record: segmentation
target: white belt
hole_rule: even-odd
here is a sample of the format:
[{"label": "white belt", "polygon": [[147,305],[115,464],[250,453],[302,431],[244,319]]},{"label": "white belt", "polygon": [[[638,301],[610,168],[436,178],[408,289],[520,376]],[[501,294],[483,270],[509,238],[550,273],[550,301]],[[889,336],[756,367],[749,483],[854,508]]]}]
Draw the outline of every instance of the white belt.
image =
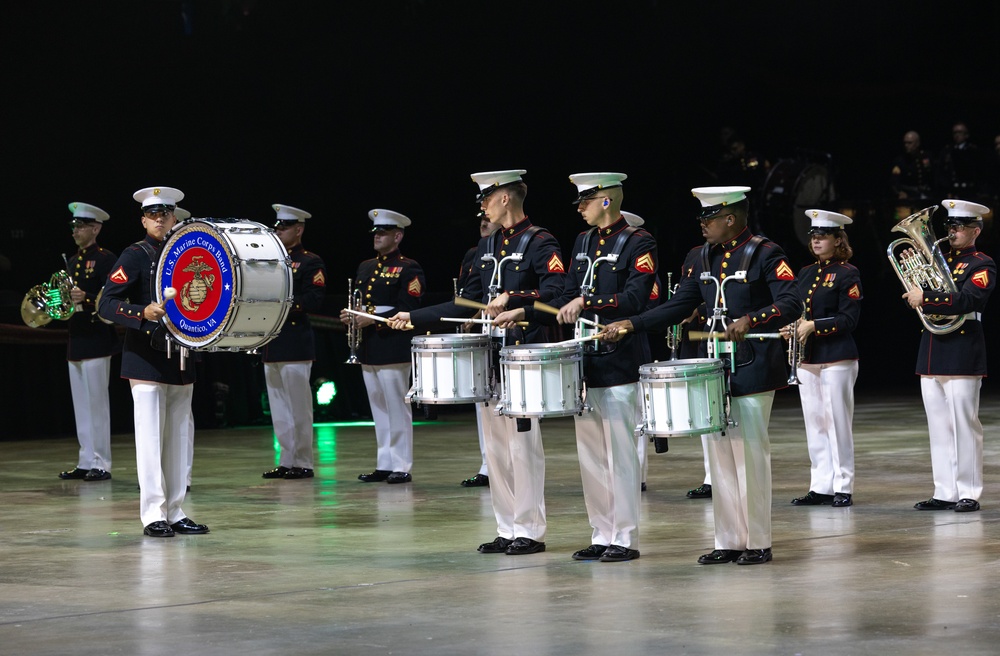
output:
[{"label": "white belt", "polygon": [[378,314],[390,311],[394,309],[394,306],[375,305],[373,314]]},{"label": "white belt", "polygon": [[963,316],[967,320],[981,321],[981,312],[971,312]]}]

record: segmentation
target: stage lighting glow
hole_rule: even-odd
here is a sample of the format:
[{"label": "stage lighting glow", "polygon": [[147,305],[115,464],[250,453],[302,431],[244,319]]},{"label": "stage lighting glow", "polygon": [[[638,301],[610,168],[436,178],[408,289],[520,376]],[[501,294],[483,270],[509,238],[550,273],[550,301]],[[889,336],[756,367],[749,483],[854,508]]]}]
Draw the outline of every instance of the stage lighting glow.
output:
[{"label": "stage lighting glow", "polygon": [[317,386],[315,395],[316,403],[321,406],[326,406],[330,404],[337,395],[337,390],[334,382],[325,380],[320,382]]}]

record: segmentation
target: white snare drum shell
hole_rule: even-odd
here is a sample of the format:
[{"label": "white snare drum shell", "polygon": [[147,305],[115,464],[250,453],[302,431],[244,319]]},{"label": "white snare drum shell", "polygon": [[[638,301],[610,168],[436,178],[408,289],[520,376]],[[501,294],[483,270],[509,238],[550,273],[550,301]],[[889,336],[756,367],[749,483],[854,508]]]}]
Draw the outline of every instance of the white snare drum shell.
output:
[{"label": "white snare drum shell", "polygon": [[515,417],[552,417],[573,415],[582,411],[582,346],[578,344],[567,346],[557,346],[549,344],[532,344],[506,347],[501,350],[502,396],[501,406],[504,415]]},{"label": "white snare drum shell", "polygon": [[411,343],[413,370],[413,387],[409,396],[420,403],[431,404],[456,404],[486,401],[492,396],[489,387],[489,359],[491,345],[489,336],[482,334],[444,334],[413,337]]},{"label": "white snare drum shell", "polygon": [[713,359],[690,359],[648,364],[640,366],[640,389],[642,401],[644,431],[647,435],[665,437],[695,436],[721,431],[726,427],[723,372],[722,360]]}]

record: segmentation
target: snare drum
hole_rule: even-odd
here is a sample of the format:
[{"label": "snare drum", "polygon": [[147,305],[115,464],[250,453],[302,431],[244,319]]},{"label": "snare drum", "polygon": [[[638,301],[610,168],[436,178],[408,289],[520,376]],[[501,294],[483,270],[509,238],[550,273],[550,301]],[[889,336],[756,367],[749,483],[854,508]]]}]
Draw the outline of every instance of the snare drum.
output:
[{"label": "snare drum", "polygon": [[722,360],[702,358],[645,364],[640,367],[640,387],[643,415],[643,427],[645,434],[651,436],[672,437],[693,436],[722,431],[727,425]]},{"label": "snare drum", "polygon": [[250,351],[267,343],[277,336],[291,308],[293,295],[291,266],[286,250],[271,228],[251,221],[239,219],[189,219],[175,226],[168,235],[156,271],[156,299],[162,303],[163,288],[174,287],[177,296],[165,304],[166,315],[163,320],[174,340],[193,350],[218,351]]},{"label": "snare drum", "polygon": [[489,373],[491,341],[489,335],[481,334],[440,334],[414,337],[411,342],[413,385],[406,398],[425,404],[459,404],[485,401],[490,398]]},{"label": "snare drum", "polygon": [[512,417],[552,417],[573,415],[583,411],[582,384],[582,346],[578,343],[570,345],[534,344],[510,346],[502,348],[500,354],[502,397],[498,408],[502,414]]}]

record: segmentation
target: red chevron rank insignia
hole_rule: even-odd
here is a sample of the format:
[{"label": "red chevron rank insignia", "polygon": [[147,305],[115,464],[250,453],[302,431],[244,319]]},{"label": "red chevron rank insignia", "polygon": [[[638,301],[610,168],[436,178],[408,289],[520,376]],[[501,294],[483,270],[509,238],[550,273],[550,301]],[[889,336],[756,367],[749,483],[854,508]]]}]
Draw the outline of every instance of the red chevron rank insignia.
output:
[{"label": "red chevron rank insignia", "polygon": [[848,296],[853,299],[859,299],[861,296],[859,285],[857,283],[852,286],[848,292]]},{"label": "red chevron rank insignia", "polygon": [[565,270],[558,253],[553,253],[547,263],[547,268],[550,273],[564,273]]},{"label": "red chevron rank insignia", "polygon": [[408,293],[412,296],[417,297],[421,296],[422,292],[422,287],[418,277],[413,277],[415,278],[409,282],[407,289]]},{"label": "red chevron rank insignia", "polygon": [[786,261],[782,260],[776,269],[776,277],[780,280],[794,280],[794,274],[791,268]]},{"label": "red chevron rank insignia", "polygon": [[654,282],[653,288],[652,288],[650,296],[650,300],[654,300],[658,299],[660,294],[659,287],[658,283]]},{"label": "red chevron rank insignia", "polygon": [[636,270],[643,273],[655,273],[655,265],[651,253],[647,252],[636,259],[635,266]]},{"label": "red chevron rank insignia", "polygon": [[973,275],[971,279],[974,284],[979,287],[984,289],[988,288],[990,282],[989,278],[988,271],[982,270]]},{"label": "red chevron rank insignia", "polygon": [[325,276],[322,270],[320,270],[313,276],[312,280],[312,284],[317,285],[315,286],[325,287]]},{"label": "red chevron rank insignia", "polygon": [[118,284],[125,284],[130,280],[121,265],[116,271],[111,274],[110,280]]}]

